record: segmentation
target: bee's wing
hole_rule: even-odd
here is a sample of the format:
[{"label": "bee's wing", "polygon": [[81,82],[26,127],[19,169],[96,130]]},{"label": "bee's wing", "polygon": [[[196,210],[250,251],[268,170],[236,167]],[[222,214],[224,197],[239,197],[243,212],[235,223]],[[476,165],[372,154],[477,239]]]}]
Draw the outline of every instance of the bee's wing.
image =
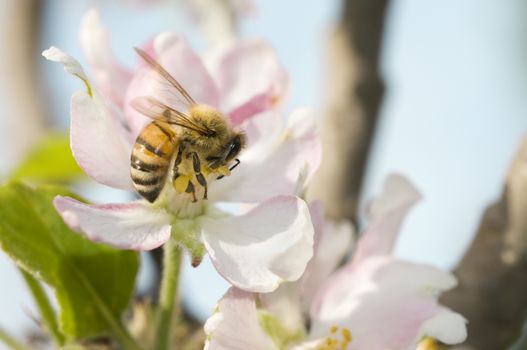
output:
[{"label": "bee's wing", "polygon": [[201,124],[196,123],[186,114],[168,106],[156,99],[150,96],[137,97],[131,101],[131,106],[142,114],[152,119],[190,129],[198,133],[203,136],[212,137],[216,135],[215,131]]},{"label": "bee's wing", "polygon": [[138,48],[134,48],[135,50],[141,57],[163,81],[160,83],[167,83],[169,84],[168,88],[170,93],[175,93],[176,96],[171,96],[176,98],[180,102],[189,107],[197,104],[194,100],[176,79],[148,54],[144,51]]}]

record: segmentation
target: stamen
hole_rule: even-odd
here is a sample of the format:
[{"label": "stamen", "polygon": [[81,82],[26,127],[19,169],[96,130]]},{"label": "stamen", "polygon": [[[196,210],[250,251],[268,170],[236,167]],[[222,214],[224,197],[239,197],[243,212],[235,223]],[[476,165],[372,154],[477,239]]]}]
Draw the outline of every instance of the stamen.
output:
[{"label": "stamen", "polygon": [[[324,342],[318,350],[348,350],[348,346],[352,343],[352,335],[349,329],[344,327],[340,328],[336,325],[330,327],[329,331],[331,335],[325,338]],[[338,331],[340,330],[340,334]]]},{"label": "stamen", "polygon": [[435,339],[430,337],[424,337],[419,343],[416,349],[417,350],[439,350],[442,348],[441,347]]}]

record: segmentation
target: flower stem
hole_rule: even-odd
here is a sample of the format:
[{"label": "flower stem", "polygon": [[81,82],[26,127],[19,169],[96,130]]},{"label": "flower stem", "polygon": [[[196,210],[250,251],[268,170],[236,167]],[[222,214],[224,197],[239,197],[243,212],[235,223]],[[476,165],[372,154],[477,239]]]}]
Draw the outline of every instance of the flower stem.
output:
[{"label": "flower stem", "polygon": [[164,263],[163,270],[157,315],[156,324],[155,350],[167,350],[171,348],[172,332],[173,328],[174,314],[178,285],[182,254],[181,250],[173,240],[169,240],[164,246]]},{"label": "flower stem", "polygon": [[27,272],[22,269],[20,269],[22,275],[27,285],[31,292],[36,303],[45,326],[50,333],[55,343],[60,346],[63,346],[65,342],[65,339],[63,335],[59,330],[58,324],[55,313],[51,304],[44,290],[38,281],[31,275]]}]

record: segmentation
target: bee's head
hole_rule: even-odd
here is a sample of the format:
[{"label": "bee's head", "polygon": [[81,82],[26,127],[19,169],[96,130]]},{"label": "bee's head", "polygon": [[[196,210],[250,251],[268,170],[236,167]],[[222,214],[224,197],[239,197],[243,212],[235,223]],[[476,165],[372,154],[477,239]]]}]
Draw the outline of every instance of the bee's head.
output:
[{"label": "bee's head", "polygon": [[207,159],[211,168],[217,168],[221,166],[226,166],[230,163],[239,155],[240,151],[244,148],[246,141],[245,135],[241,132],[237,131],[232,132],[232,136],[227,139],[218,155],[209,156]]},{"label": "bee's head", "polygon": [[235,132],[233,137],[230,140],[225,148],[224,157],[224,163],[228,163],[237,157],[240,152],[245,145],[245,136],[243,133],[239,132]]}]

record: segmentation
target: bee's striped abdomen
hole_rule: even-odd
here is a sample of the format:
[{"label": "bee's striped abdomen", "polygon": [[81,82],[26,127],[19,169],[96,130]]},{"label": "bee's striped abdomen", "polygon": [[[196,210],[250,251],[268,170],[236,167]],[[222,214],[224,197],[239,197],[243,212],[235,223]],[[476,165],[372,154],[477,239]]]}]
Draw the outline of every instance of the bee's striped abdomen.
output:
[{"label": "bee's striped abdomen", "polygon": [[150,202],[154,202],[156,200],[164,186],[167,175],[169,171],[170,162],[176,147],[175,134],[167,124],[158,121],[154,121],[146,126],[141,132],[136,140],[131,157],[131,177],[135,188],[139,194]]}]

